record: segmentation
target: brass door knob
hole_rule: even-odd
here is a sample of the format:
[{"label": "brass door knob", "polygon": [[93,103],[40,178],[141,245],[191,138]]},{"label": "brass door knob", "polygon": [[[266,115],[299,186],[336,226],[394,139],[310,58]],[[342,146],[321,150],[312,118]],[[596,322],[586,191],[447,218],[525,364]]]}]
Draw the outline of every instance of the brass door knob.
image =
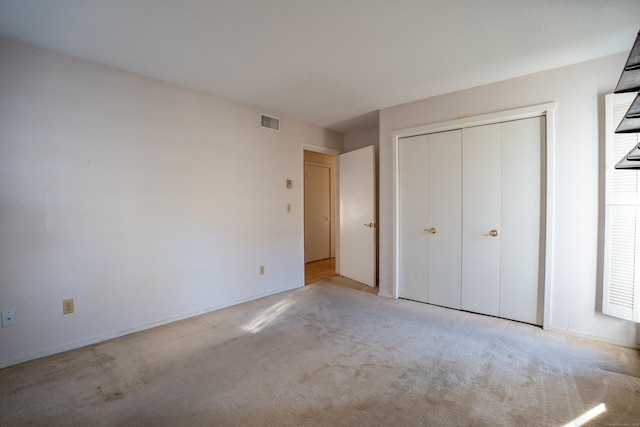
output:
[{"label": "brass door knob", "polygon": [[366,226],[370,228],[375,228],[376,224],[374,223],[369,223],[367,224],[363,224]]},{"label": "brass door knob", "polygon": [[423,231],[428,232],[432,234],[436,234],[437,233],[437,229],[434,227],[433,227],[429,229],[426,229]]},{"label": "brass door knob", "polygon": [[491,230],[488,234],[483,235],[486,236],[490,236],[494,237],[498,236],[498,231],[494,229],[495,230]]}]

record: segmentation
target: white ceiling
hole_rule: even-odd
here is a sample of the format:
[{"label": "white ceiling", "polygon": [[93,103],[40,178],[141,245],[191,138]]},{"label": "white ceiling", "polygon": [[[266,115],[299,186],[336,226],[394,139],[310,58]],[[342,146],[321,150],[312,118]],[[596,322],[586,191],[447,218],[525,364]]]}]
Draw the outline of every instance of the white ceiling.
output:
[{"label": "white ceiling", "polygon": [[[640,27],[640,0],[631,0],[0,0],[0,36],[116,67],[258,107],[271,114],[286,116],[345,132],[377,125],[377,115],[373,112],[386,107],[629,50]],[[613,70],[615,82],[621,70]]]}]

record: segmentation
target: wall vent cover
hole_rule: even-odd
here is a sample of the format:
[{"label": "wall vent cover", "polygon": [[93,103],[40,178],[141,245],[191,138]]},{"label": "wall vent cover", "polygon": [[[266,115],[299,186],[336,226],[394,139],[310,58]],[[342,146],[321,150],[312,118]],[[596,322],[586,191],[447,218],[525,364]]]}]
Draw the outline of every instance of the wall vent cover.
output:
[{"label": "wall vent cover", "polygon": [[280,130],[280,123],[279,119],[272,117],[264,115],[261,115],[261,127],[264,128],[273,130],[278,131]]}]

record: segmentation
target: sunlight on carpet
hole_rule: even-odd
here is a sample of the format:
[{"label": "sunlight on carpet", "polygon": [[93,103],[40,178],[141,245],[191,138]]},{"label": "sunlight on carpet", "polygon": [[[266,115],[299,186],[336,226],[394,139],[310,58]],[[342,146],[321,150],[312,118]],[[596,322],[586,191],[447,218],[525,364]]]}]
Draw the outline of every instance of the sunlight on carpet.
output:
[{"label": "sunlight on carpet", "polygon": [[277,303],[265,310],[250,322],[242,326],[241,329],[247,332],[254,333],[258,333],[289,308],[294,302],[292,298],[288,298]]},{"label": "sunlight on carpet", "polygon": [[578,427],[584,425],[598,416],[605,412],[606,412],[606,407],[604,403],[602,403],[586,412],[570,422],[564,425],[563,427]]}]

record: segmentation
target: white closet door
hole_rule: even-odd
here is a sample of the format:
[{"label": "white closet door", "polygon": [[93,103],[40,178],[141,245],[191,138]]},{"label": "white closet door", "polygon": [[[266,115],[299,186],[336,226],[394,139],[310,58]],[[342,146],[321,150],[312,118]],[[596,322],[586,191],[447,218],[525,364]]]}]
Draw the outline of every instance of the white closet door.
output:
[{"label": "white closet door", "polygon": [[427,302],[428,238],[424,231],[428,223],[427,213],[428,187],[428,170],[427,166],[429,161],[428,142],[428,135],[404,138],[399,141],[398,156],[398,187],[399,191],[398,222],[398,297]]},{"label": "white closet door", "polygon": [[461,281],[461,267],[462,185],[461,156],[461,131],[457,130],[429,135],[428,180],[428,222],[426,226],[427,230],[434,229],[435,233],[426,232],[428,243],[428,302],[433,304],[460,309]]},{"label": "white closet door", "polygon": [[542,324],[542,313],[537,311],[543,306],[540,301],[539,265],[541,182],[541,142],[544,135],[544,118],[537,117],[528,119],[502,123],[501,155],[502,159],[502,200],[500,306],[499,316],[534,324]]},{"label": "white closet door", "polygon": [[463,129],[462,155],[463,185],[463,223],[461,309],[498,316],[499,312],[500,285],[501,195],[501,131],[500,124]]},{"label": "white closet door", "polygon": [[532,118],[401,139],[399,146],[399,204],[398,209],[399,244],[398,279],[400,297],[537,324],[542,322],[542,295],[540,281],[541,200],[543,177],[542,163],[545,122],[543,117]]}]

